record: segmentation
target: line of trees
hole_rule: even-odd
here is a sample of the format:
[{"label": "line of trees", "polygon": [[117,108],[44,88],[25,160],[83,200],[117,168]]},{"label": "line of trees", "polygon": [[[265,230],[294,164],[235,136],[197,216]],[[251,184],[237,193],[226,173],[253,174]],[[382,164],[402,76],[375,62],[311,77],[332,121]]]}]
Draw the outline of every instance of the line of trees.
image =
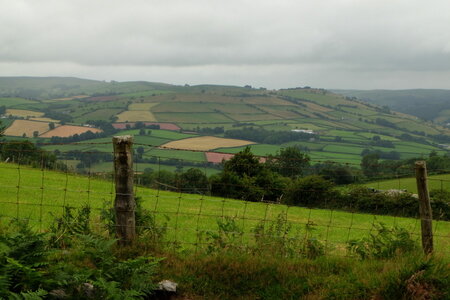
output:
[{"label": "line of trees", "polygon": [[[270,201],[289,205],[355,211],[404,216],[418,216],[418,201],[411,194],[405,193],[392,194],[386,193],[377,193],[363,186],[351,186],[347,189],[339,189],[337,185],[357,182],[373,174],[363,174],[357,170],[344,165],[328,162],[311,166],[308,156],[295,147],[290,147],[283,149],[263,162],[251,152],[249,146],[229,160],[224,162],[222,171],[208,178],[201,170],[193,168],[186,171],[177,173],[165,171],[155,172],[147,169],[141,176],[141,183],[159,189],[190,193],[207,194],[215,196],[238,199],[255,202],[262,201]],[[442,191],[432,191],[433,199],[432,205],[435,217],[444,220],[450,220],[450,194]],[[433,159],[437,161],[436,157],[430,160],[430,165],[433,170]]]}]

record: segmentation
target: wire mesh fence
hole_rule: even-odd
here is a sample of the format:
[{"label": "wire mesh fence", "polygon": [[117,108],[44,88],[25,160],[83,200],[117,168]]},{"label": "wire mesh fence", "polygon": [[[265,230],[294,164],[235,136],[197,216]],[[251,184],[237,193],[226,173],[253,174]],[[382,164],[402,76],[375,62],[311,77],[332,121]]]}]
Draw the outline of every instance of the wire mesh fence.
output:
[{"label": "wire mesh fence", "polygon": [[[388,228],[402,227],[416,240],[421,241],[421,222],[418,210],[415,216],[405,217],[404,211],[409,209],[388,211],[380,204],[375,203],[370,213],[362,212],[355,203],[350,201],[345,207],[335,208],[334,203],[342,201],[341,195],[346,193],[346,186],[336,187],[324,197],[323,189],[316,187],[303,187],[296,191],[300,201],[293,203],[285,200],[286,195],[270,181],[259,183],[260,192],[250,201],[230,198],[235,190],[252,193],[244,177],[234,181],[214,183],[220,185],[220,196],[212,190],[211,175],[222,172],[220,164],[206,161],[206,151],[192,151],[203,155],[203,161],[193,156],[183,159],[186,149],[166,149],[183,152],[176,160],[160,152],[156,155],[151,154],[151,150],[160,149],[154,145],[134,144],[134,197],[139,198],[141,206],[155,218],[152,225],[136,223],[137,230],[155,229],[165,232],[164,239],[159,242],[178,247],[196,249],[216,243],[220,243],[237,247],[265,247],[270,244],[276,245],[281,240],[297,247],[316,246],[327,255],[348,255],[347,249],[351,241],[366,237],[377,232],[381,222]],[[79,143],[49,145],[61,159],[53,161],[46,153],[37,149],[16,148],[0,165],[0,221],[7,222],[14,219],[25,220],[38,229],[44,231],[69,208],[75,210],[88,206],[91,210],[91,225],[102,229],[105,223],[100,216],[113,207],[116,196],[115,176],[113,160],[114,154],[111,142],[92,144],[92,150],[74,152],[73,146]],[[414,167],[387,181],[380,181],[387,178],[382,174],[371,179],[376,181],[366,185],[375,189],[374,193],[389,189],[406,190],[416,194],[415,182],[407,177],[414,176]],[[437,213],[433,223],[435,251],[446,256],[450,256],[450,221],[441,219]],[[198,185],[186,185],[184,176],[190,168],[196,168],[202,175],[211,177],[206,181],[195,181]],[[433,177],[429,181],[430,189],[450,190],[450,179]],[[314,166],[306,166],[302,169],[307,173],[314,170]],[[267,160],[259,157],[260,163]],[[175,171],[169,174],[167,169]]]}]

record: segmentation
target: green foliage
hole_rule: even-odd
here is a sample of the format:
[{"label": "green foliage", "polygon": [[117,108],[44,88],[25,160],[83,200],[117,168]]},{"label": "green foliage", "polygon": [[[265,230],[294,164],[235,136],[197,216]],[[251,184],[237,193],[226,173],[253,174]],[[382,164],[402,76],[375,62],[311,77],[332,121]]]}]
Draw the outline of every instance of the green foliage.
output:
[{"label": "green foliage", "polygon": [[[167,231],[167,223],[170,219],[165,215],[166,222],[162,223],[157,223],[155,214],[146,209],[142,205],[142,201],[143,201],[141,197],[135,197],[135,201],[136,205],[135,210],[135,219],[136,231],[141,239],[145,239],[147,246],[153,247],[159,247]],[[101,209],[100,216],[101,221],[104,223],[110,235],[115,235],[116,221],[114,208],[112,207],[110,202],[104,202],[103,208]]]},{"label": "green foliage", "polygon": [[376,231],[375,233],[370,233],[369,237],[364,238],[357,240],[352,240],[348,242],[348,250],[352,253],[357,255],[362,259],[376,258],[377,259],[384,259],[391,258],[395,256],[411,252],[417,249],[416,243],[412,238],[410,234],[407,230],[398,227],[388,228],[383,223],[373,224]]},{"label": "green foliage", "polygon": [[411,256],[399,269],[387,274],[386,282],[380,288],[378,293],[381,298],[386,299],[449,299],[450,295],[450,269],[446,263],[439,260],[435,257],[426,258]]},{"label": "green foliage", "polygon": [[61,217],[55,217],[54,223],[50,226],[50,230],[53,235],[51,241],[54,245],[60,248],[64,248],[71,243],[73,235],[82,234],[87,234],[91,233],[90,226],[90,216],[91,210],[89,205],[84,205],[76,211],[75,215],[73,211],[74,209],[68,206],[64,207],[64,211]]},{"label": "green foliage", "polygon": [[275,155],[269,155],[266,163],[270,169],[284,176],[294,178],[298,177],[303,175],[304,169],[308,167],[310,159],[308,155],[302,152],[299,147],[293,146],[291,147],[283,148],[278,151]]},{"label": "green foliage", "polygon": [[333,183],[327,180],[320,176],[313,175],[294,180],[287,188],[285,198],[283,198],[285,203],[291,205],[295,205],[311,207],[329,207],[334,200],[335,196],[333,189]]},{"label": "green foliage", "polygon": [[260,254],[265,253],[269,253],[272,255],[278,255],[284,257],[297,257],[316,258],[325,254],[325,250],[324,245],[313,236],[314,229],[313,224],[307,224],[303,236],[300,231],[293,235],[292,232],[292,225],[287,221],[286,212],[281,212],[275,220],[269,222],[261,221],[253,230],[255,242],[254,251]]},{"label": "green foliage", "polygon": [[242,248],[242,243],[243,231],[236,222],[236,218],[232,218],[227,216],[222,219],[217,220],[218,231],[206,231],[206,240],[208,244],[207,249],[208,253],[224,250],[238,250]]},{"label": "green foliage", "polygon": [[[89,215],[88,208],[81,208],[77,216],[69,210],[65,212],[64,216],[56,221],[53,229],[57,231],[45,234],[32,231],[26,224],[15,222],[8,228],[1,227],[0,236],[0,298],[19,299],[43,299],[55,293],[63,294],[69,299],[140,299],[152,293],[156,286],[153,280],[155,272],[160,260],[149,256],[142,256],[126,259],[120,258],[115,249],[116,240],[102,237],[91,233],[83,234],[86,229],[76,224],[75,219],[81,220],[84,225],[89,223],[82,219]],[[63,244],[58,242],[63,239],[67,242]],[[53,236],[60,238],[55,241]],[[61,233],[65,234],[62,239]]]},{"label": "green foliage", "polygon": [[245,149],[239,152],[230,159],[224,163],[223,171],[219,174],[215,175],[210,178],[211,188],[211,193],[214,195],[222,196],[250,201],[277,201],[281,195],[286,185],[286,180],[276,173],[267,168],[265,164],[260,163],[259,159],[251,152],[250,147],[246,147]]}]

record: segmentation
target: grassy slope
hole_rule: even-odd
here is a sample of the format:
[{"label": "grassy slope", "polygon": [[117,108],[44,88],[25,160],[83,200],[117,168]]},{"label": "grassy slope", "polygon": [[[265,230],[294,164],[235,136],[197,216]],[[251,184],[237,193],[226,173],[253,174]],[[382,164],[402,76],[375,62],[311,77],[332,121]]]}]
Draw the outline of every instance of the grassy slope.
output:
[{"label": "grassy slope", "polygon": [[[165,220],[165,216],[169,217],[168,239],[189,247],[197,241],[198,232],[217,229],[216,220],[225,216],[237,218],[239,225],[243,227],[245,234],[242,242],[246,243],[246,237],[260,220],[273,220],[282,212],[287,213],[287,218],[293,225],[293,232],[303,231],[306,223],[315,223],[315,235],[332,247],[332,251],[341,252],[347,240],[367,235],[373,228],[373,223],[377,221],[383,222],[390,226],[397,225],[404,227],[415,233],[419,233],[420,223],[414,219],[364,214],[354,214],[345,212],[303,208],[269,204],[247,202],[236,200],[190,194],[182,194],[155,190],[141,187],[136,187],[136,195],[143,197],[143,206],[157,214],[157,219],[161,222]],[[64,205],[79,207],[88,203],[94,210],[94,214],[98,216],[99,210],[106,201],[110,206],[114,198],[114,186],[111,179],[103,180],[51,171],[43,171],[13,164],[0,163],[0,179],[2,192],[0,196],[1,212],[1,219],[6,220],[12,217],[29,218],[32,224],[46,228],[55,216],[61,214]],[[435,226],[436,234],[447,237],[436,237],[436,248],[442,251],[450,246],[448,235],[450,228],[450,222],[438,222]]]},{"label": "grassy slope", "polygon": [[[365,184],[366,186],[370,187],[384,190],[391,189],[405,189],[412,193],[417,193],[416,180],[415,178],[399,178],[397,179],[387,180],[372,182]],[[428,177],[428,182],[429,190],[438,189],[436,190],[442,189],[450,191],[450,174],[444,174],[440,175],[433,175]]]}]

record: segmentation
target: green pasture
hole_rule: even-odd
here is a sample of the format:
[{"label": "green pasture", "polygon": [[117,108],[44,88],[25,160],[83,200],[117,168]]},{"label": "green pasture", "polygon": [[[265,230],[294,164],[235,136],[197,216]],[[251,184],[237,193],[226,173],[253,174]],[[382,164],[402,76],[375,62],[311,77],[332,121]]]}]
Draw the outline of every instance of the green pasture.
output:
[{"label": "green pasture", "polygon": [[[253,145],[250,145],[250,146],[252,153],[258,156],[266,156],[270,154],[275,154],[280,148],[281,147],[277,145],[261,144],[257,144]],[[246,147],[244,146],[242,147],[224,148],[220,148],[213,150],[216,152],[230,153],[234,154],[245,149]]]},{"label": "green pasture", "polygon": [[258,112],[260,113],[248,113],[232,114],[230,113],[226,114],[228,117],[238,122],[248,122],[266,120],[278,120],[282,118],[279,116],[274,115],[266,113]]},{"label": "green pasture", "polygon": [[[400,226],[412,232],[418,240],[420,236],[420,222],[416,219],[353,213],[297,207],[288,207],[284,205],[259,203],[192,194],[176,193],[140,187],[136,187],[136,195],[142,197],[144,207],[155,213],[160,225],[168,219],[167,240],[177,242],[184,247],[190,247],[188,243],[196,243],[200,232],[217,230],[217,220],[227,217],[234,218],[244,232],[242,243],[246,243],[256,225],[262,221],[269,222],[276,219],[280,213],[285,214],[292,227],[292,238],[303,236],[306,224],[310,224],[316,237],[327,245],[331,251],[336,253],[343,252],[347,241],[368,235],[374,229],[373,223],[382,222],[389,226]],[[12,218],[28,219],[30,224],[42,229],[48,228],[54,218],[62,214],[64,206],[80,207],[86,204],[90,205],[93,211],[93,222],[99,222],[99,210],[104,204],[111,206],[114,200],[114,186],[111,176],[105,175],[104,180],[51,171],[35,169],[11,164],[0,163],[0,179],[2,190],[0,197],[1,217],[2,222],[6,222]],[[448,234],[450,229],[450,222],[434,222],[436,252],[447,256],[450,245]]]},{"label": "green pasture", "polygon": [[15,106],[25,104],[34,104],[38,103],[37,101],[25,99],[23,98],[0,98],[0,106],[5,106],[8,108],[15,108]]},{"label": "green pasture", "polygon": [[105,121],[111,121],[111,118],[123,111],[123,109],[117,108],[107,108],[103,109],[100,109],[86,113],[76,118],[75,117],[75,121],[80,123],[84,123],[90,120],[94,120],[96,121],[100,120]]},{"label": "green pasture", "polygon": [[206,104],[198,102],[169,102],[165,103],[160,103],[156,106],[152,108],[152,112],[157,113],[162,113],[189,112],[214,112],[214,111],[210,106],[209,104]]},{"label": "green pasture", "polygon": [[230,123],[234,121],[224,115],[220,113],[155,113],[155,117],[161,122],[180,123],[209,123],[228,122]]},{"label": "green pasture", "polygon": [[[181,133],[174,131],[169,130],[153,129],[145,129],[146,134],[145,136],[164,139],[169,140],[176,140],[193,137],[198,136],[194,134]],[[132,135],[136,138],[140,137],[139,134],[140,129],[132,129],[130,130],[126,130],[120,131],[120,135]],[[150,135],[147,131],[151,131]]]},{"label": "green pasture", "polygon": [[[417,193],[417,188],[416,181],[415,177],[410,177],[408,178],[402,178],[372,182],[365,184],[365,186],[383,190],[394,189],[405,189],[412,193]],[[438,175],[432,175],[428,176],[428,184],[429,190],[438,190],[442,189],[445,190],[450,191],[450,174],[442,174]]]},{"label": "green pasture", "polygon": [[205,162],[206,160],[204,152],[197,152],[185,150],[177,150],[165,149],[151,148],[145,152],[143,156],[147,158],[152,157],[159,157],[162,159],[167,159],[171,158],[175,159],[179,159],[183,161],[196,162]]}]

